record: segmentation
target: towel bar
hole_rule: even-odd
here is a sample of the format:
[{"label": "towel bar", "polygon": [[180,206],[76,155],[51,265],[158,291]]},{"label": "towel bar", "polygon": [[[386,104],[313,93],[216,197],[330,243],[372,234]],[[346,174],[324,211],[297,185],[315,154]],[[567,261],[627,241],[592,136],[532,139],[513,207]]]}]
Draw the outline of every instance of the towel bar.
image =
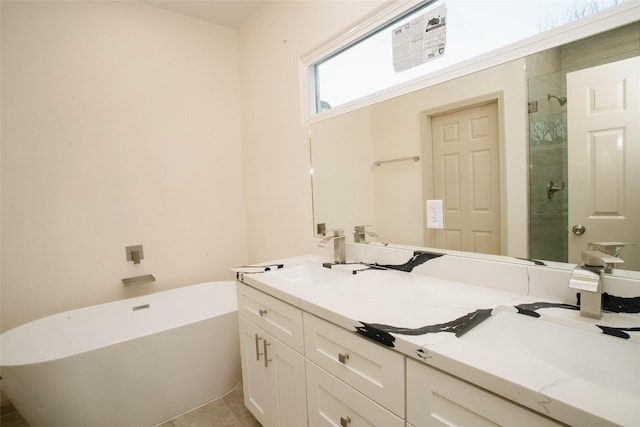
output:
[{"label": "towel bar", "polygon": [[379,166],[383,164],[397,162],[405,161],[409,161],[411,160],[416,162],[420,160],[420,156],[410,156],[412,157],[408,157],[393,159],[389,160],[375,161],[374,164],[375,166]]}]

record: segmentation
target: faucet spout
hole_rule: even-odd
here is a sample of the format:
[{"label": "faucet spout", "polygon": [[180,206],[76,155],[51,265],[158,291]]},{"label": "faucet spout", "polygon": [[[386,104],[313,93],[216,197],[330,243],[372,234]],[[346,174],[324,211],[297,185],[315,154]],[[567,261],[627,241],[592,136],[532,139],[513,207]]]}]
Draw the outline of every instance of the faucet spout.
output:
[{"label": "faucet spout", "polygon": [[346,252],[345,245],[346,247],[344,231],[343,229],[334,229],[332,230],[327,230],[327,232],[332,231],[333,235],[326,236],[319,242],[318,247],[324,247],[329,241],[333,240],[334,244],[334,262],[337,264],[346,264]]},{"label": "faucet spout", "polygon": [[598,319],[602,319],[602,304],[603,284],[605,273],[611,264],[620,263],[624,261],[614,256],[598,251],[582,251],[582,264],[578,266],[573,270],[569,283],[569,287],[573,289],[579,290],[580,298],[579,303],[581,316]]}]

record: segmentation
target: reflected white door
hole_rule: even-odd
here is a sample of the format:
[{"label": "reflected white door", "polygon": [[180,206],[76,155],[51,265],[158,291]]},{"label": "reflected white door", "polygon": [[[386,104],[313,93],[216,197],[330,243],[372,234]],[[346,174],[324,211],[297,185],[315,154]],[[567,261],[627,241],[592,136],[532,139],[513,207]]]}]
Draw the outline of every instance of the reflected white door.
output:
[{"label": "reflected white door", "polygon": [[[588,249],[589,243],[614,241],[640,244],[640,56],[567,74],[569,186],[569,263],[579,263],[581,251]],[[640,246],[632,246],[624,249],[621,255],[625,262],[621,268],[640,271]]]},{"label": "reflected white door", "polygon": [[440,248],[494,254],[501,254],[500,223],[500,174],[499,153],[498,110],[497,101],[438,116],[432,117],[431,126],[432,173],[424,176],[432,176],[433,188],[433,199],[444,199],[444,229],[427,229],[425,235],[426,245]]}]

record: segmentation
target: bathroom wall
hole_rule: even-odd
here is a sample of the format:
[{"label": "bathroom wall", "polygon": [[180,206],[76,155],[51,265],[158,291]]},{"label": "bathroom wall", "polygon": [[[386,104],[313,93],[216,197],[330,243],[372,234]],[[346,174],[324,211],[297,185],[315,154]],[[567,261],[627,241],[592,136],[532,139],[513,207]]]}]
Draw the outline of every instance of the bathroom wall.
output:
[{"label": "bathroom wall", "polygon": [[311,184],[309,176],[309,129],[301,123],[302,105],[300,98],[301,89],[299,71],[299,59],[338,35],[346,32],[365,19],[386,6],[390,2],[376,1],[270,1],[262,3],[240,30],[243,131],[249,256],[250,263],[309,252],[313,230],[311,203]]},{"label": "bathroom wall", "polygon": [[[239,42],[238,31],[183,16],[142,2],[2,2],[2,65],[2,278],[2,331],[55,312],[210,280],[231,279],[230,267],[247,263],[246,219],[241,132]],[[305,145],[304,133],[299,126],[292,126],[262,141],[278,153],[289,147],[279,145],[281,134],[293,127],[300,147]],[[152,273],[158,282],[124,289],[121,278]],[[125,260],[125,245],[144,244],[144,259],[139,266]],[[285,188],[286,198],[306,199],[304,184],[298,184],[293,191]],[[295,153],[279,155],[280,161],[304,164],[304,158]],[[285,217],[299,219],[309,208],[300,204]],[[257,132],[266,133],[272,131],[259,120]],[[277,190],[265,195],[276,201]],[[272,61],[267,51],[262,59]]]},{"label": "bathroom wall", "polygon": [[[521,105],[526,105],[525,69],[524,60],[515,60],[507,63],[397,97],[312,124],[312,156],[314,168],[313,183],[314,223],[340,224],[346,229],[348,241],[355,225],[372,224],[381,241],[417,246],[424,246],[424,202],[423,185],[431,185],[427,179],[423,184],[423,168],[430,164],[430,158],[423,150],[426,116],[500,98],[501,112],[500,129],[502,145],[500,149],[503,187],[502,200],[503,250],[517,256],[527,256],[527,167],[527,117]],[[408,158],[422,155],[420,162],[408,161],[373,166],[374,161]]]},{"label": "bathroom wall", "polygon": [[345,230],[348,242],[354,240],[352,233],[356,225],[367,225],[376,224],[375,218],[374,175],[372,145],[372,116],[369,108],[362,108],[355,111],[315,123],[312,127],[312,164],[314,169],[312,178],[313,186],[314,224],[323,223],[330,228],[339,227]]},{"label": "bathroom wall", "polygon": [[467,106],[499,98],[501,108],[499,129],[502,144],[500,148],[502,189],[498,189],[501,198],[502,250],[514,256],[527,257],[527,168],[527,116],[521,105],[526,105],[525,67],[524,60],[515,60],[405,95],[398,99],[383,102],[372,107],[372,128],[374,158],[378,160],[423,155],[421,162],[403,162],[385,165],[375,169],[376,228],[385,241],[396,242],[418,246],[424,246],[423,224],[424,220],[423,169],[430,160],[424,154],[422,145],[425,139],[424,116],[451,111]]}]

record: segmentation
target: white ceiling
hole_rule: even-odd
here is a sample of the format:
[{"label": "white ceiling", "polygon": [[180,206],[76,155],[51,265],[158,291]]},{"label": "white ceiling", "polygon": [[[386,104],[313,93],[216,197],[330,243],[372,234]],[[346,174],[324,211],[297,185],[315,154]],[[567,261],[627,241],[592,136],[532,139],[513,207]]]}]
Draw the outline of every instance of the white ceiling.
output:
[{"label": "white ceiling", "polygon": [[145,0],[148,3],[189,16],[207,21],[216,24],[235,28],[239,28],[250,15],[262,0]]}]

